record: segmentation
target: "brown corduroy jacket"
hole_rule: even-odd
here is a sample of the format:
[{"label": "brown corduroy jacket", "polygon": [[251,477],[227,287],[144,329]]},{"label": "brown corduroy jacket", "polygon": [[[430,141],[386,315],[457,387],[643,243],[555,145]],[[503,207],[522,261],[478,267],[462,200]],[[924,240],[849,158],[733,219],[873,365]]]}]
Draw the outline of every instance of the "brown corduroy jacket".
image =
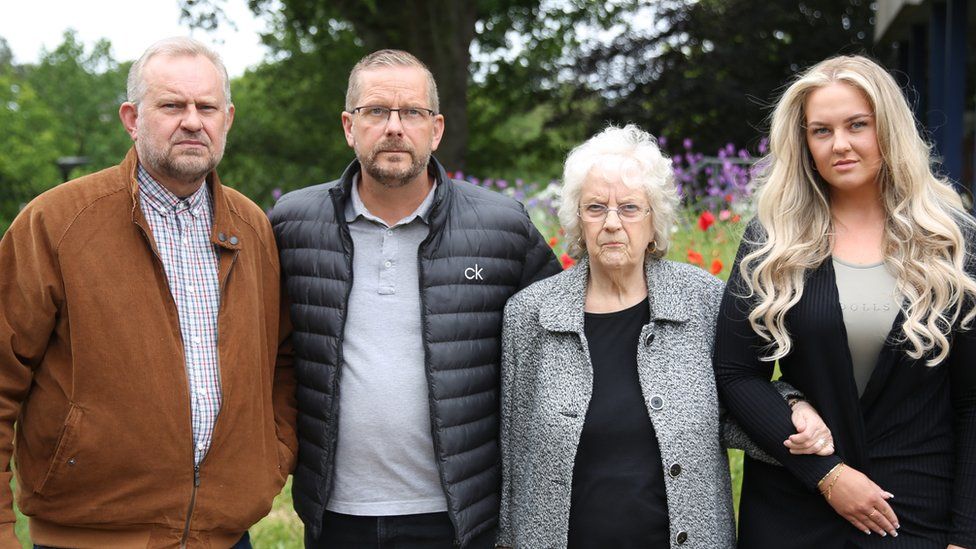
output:
[{"label": "brown corduroy jacket", "polygon": [[214,172],[207,179],[215,205],[211,238],[219,253],[220,308],[218,318],[218,347],[222,401],[209,450],[195,477],[189,394],[178,315],[152,235],[138,202],[135,150],[130,150],[122,164],[59,186],[39,196],[23,210],[0,241],[0,472],[0,548],[15,545],[9,484],[11,454],[15,455],[19,508],[30,517],[33,543],[65,547],[228,547],[269,510],[293,466],[297,449],[295,433],[294,380],[288,353],[278,353],[290,330],[280,306],[278,255],[270,225],[262,210],[235,190],[223,187]]}]

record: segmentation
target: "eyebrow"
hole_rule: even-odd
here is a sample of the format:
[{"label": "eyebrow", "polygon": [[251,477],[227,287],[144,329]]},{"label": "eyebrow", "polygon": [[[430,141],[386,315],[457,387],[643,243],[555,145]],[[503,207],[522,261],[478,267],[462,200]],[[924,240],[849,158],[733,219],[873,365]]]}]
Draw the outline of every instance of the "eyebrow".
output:
[{"label": "eyebrow", "polygon": [[[847,123],[858,119],[868,117],[872,117],[874,113],[858,113],[846,118],[843,122]],[[818,121],[813,121],[806,124],[807,127],[818,126],[829,126],[826,123]]]}]

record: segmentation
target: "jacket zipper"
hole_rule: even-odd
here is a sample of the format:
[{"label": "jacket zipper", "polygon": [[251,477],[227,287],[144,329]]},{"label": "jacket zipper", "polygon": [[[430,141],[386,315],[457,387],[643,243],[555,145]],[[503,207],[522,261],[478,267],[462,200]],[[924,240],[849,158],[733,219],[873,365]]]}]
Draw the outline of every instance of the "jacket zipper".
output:
[{"label": "jacket zipper", "polygon": [[187,516],[182,536],[180,542],[180,548],[185,549],[187,545],[192,515],[194,510],[197,491],[200,485],[200,465],[194,465],[194,477],[189,506],[187,512]]},{"label": "jacket zipper", "polygon": [[[434,398],[428,393],[428,401],[430,428],[436,457],[440,483],[447,503],[447,513],[454,529],[454,546],[460,546],[458,519],[450,503],[448,485],[442,463],[439,457],[442,447],[438,430],[436,428]],[[435,228],[431,226],[427,236],[418,247],[417,264],[422,332],[424,354],[424,367],[428,388],[433,385],[432,372],[429,355],[428,343],[423,335],[428,333],[426,306],[424,298],[424,272],[422,263],[423,253],[433,238]],[[434,209],[440,202],[435,202],[431,209],[432,215]]]},{"label": "jacket zipper", "polygon": [[[332,388],[332,396],[333,400],[330,412],[330,417],[335,427],[335,431],[329,451],[331,455],[331,465],[323,501],[323,506],[329,501],[333,490],[336,464],[335,459],[338,441],[339,385],[342,372],[344,333],[347,317],[345,313],[339,326],[336,359],[336,374],[333,379]],[[351,235],[340,207],[340,197],[330,193],[336,216],[336,221],[340,228],[340,236],[349,247],[349,259],[348,263],[351,274],[353,265],[354,246]],[[348,311],[348,305],[353,282],[351,277],[346,289],[344,299],[345,311]]]}]

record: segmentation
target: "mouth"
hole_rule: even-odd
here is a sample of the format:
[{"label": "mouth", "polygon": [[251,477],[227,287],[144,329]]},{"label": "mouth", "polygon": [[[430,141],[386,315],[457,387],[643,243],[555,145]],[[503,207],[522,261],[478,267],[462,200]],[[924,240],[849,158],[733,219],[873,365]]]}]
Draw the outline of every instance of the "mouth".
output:
[{"label": "mouth", "polygon": [[843,168],[855,165],[859,161],[852,159],[844,159],[836,161],[833,165],[836,168],[843,169]]},{"label": "mouth", "polygon": [[181,140],[176,143],[176,145],[186,146],[193,147],[205,147],[207,146],[204,142],[195,140]]}]

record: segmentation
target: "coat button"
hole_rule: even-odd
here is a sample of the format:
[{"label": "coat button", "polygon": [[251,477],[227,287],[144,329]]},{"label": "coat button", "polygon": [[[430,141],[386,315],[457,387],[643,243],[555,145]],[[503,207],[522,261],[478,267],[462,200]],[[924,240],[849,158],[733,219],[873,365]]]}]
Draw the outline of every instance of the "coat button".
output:
[{"label": "coat button", "polygon": [[682,531],[677,534],[675,539],[676,543],[680,545],[685,543],[688,539],[688,535],[686,531]]},{"label": "coat button", "polygon": [[682,469],[680,465],[681,464],[675,463],[670,466],[669,473],[671,477],[678,477],[681,473]]},{"label": "coat button", "polygon": [[651,333],[646,336],[645,341],[645,345],[651,345],[655,338],[655,334]]},{"label": "coat button", "polygon": [[219,241],[224,242],[227,240],[227,237],[225,233],[221,232],[219,232],[217,237]]},{"label": "coat button", "polygon": [[651,397],[650,402],[650,406],[652,410],[659,410],[663,409],[664,403],[663,399],[659,396],[656,395]]},{"label": "coat button", "polygon": [[76,462],[75,458],[70,458],[66,461],[69,466],[73,466],[77,463]]},{"label": "coat button", "polygon": [[229,239],[230,244],[233,245],[237,245],[239,241],[239,239],[235,236],[231,236]]}]

